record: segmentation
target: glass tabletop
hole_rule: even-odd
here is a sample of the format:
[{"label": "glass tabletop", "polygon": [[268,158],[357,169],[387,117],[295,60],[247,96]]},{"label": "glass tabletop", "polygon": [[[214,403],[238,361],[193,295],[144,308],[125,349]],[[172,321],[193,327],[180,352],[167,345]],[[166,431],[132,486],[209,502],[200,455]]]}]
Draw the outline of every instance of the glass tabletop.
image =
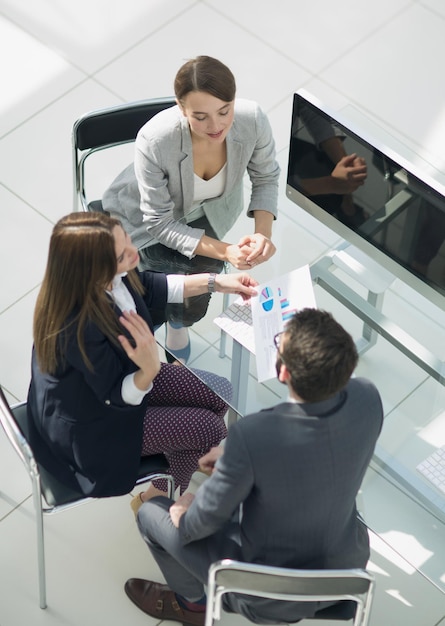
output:
[{"label": "glass tabletop", "polygon": [[[376,333],[376,339],[362,351],[356,373],[373,381],[381,393],[385,415],[384,426],[370,467],[365,478],[358,500],[359,509],[369,527],[411,566],[445,593],[445,495],[418,468],[431,454],[445,446],[445,376],[430,376],[427,370],[383,336]],[[224,376],[232,382],[233,396],[223,398],[229,406],[228,425],[244,415],[281,402],[287,398],[287,388],[274,379],[261,384],[256,379],[255,358],[244,348],[227,337],[224,351],[220,350],[221,332],[212,320],[222,311],[219,300],[204,318],[190,328],[192,351],[190,361],[185,367],[222,397],[213,384],[212,375]],[[388,320],[402,324],[405,331],[413,335],[425,349],[440,356],[445,342],[445,320],[428,310],[427,303],[415,310],[406,300],[407,295],[402,284],[397,298],[388,293],[382,309]],[[317,283],[315,287],[317,306],[332,312],[338,321],[359,341],[366,329],[359,315]],[[163,350],[165,346],[164,329],[157,333],[157,340]]]}]

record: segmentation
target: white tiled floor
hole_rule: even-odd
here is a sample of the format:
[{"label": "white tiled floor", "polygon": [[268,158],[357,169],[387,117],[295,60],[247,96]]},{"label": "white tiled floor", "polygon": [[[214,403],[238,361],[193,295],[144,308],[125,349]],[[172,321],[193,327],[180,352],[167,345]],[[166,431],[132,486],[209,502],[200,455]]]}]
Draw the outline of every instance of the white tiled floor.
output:
[{"label": "white tiled floor", "polygon": [[[280,211],[274,237],[279,251],[266,270],[279,272],[317,259],[335,243],[337,238],[285,199],[284,186],[292,93],[303,86],[334,107],[367,118],[428,161],[432,174],[439,176],[444,165],[445,115],[445,84],[441,77],[441,60],[445,51],[445,8],[441,0],[377,0],[366,2],[318,0],[314,2],[240,0],[128,0],[78,0],[74,3],[63,0],[0,0],[1,97],[0,102],[0,251],[1,267],[0,314],[0,382],[11,402],[25,399],[29,377],[32,310],[45,262],[49,236],[55,220],[72,210],[71,127],[77,117],[89,110],[140,98],[172,95],[172,79],[181,62],[197,54],[210,54],[226,62],[236,74],[239,96],[257,100],[269,114],[283,170]],[[45,625],[143,624],[155,622],[132,606],[122,590],[128,576],[157,577],[158,572],[137,534],[126,497],[98,501],[47,520],[47,552],[48,610],[38,609],[34,528],[29,484],[20,463],[0,432],[0,626]],[[377,466],[368,473],[360,499],[361,508],[373,529],[371,569],[377,574],[377,591],[371,624],[375,626],[435,626],[445,623],[445,579],[445,527],[393,485],[379,477]],[[378,347],[363,356],[358,371],[374,379],[382,394],[387,418],[381,444],[402,456],[412,452],[410,434],[428,423],[432,429],[422,431],[422,454],[445,442],[444,393],[427,375],[381,340]],[[445,316],[397,284],[386,299],[385,308],[401,312],[399,322],[443,359]],[[192,357],[202,365],[213,356],[218,334],[210,319],[201,336],[194,336]],[[275,402],[279,390],[272,384],[259,388],[251,376],[248,394],[253,407]],[[317,290],[317,304],[335,311],[354,333],[360,333],[360,324],[321,290]],[[225,624],[242,623],[240,618],[224,616]]]}]

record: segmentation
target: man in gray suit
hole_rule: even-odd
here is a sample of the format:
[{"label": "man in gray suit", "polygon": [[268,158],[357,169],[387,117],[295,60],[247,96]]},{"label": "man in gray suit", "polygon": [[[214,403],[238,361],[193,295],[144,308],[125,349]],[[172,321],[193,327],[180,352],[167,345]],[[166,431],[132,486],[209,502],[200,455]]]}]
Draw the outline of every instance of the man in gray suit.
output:
[{"label": "man in gray suit", "polygon": [[[195,497],[186,493],[175,502],[157,497],[141,506],[138,517],[139,529],[168,583],[164,585],[140,579],[130,579],[125,586],[126,593],[139,608],[155,618],[202,626],[205,613],[205,586],[210,563],[223,558],[283,567],[309,569],[332,569],[365,567],[370,554],[367,530],[357,517],[356,498],[381,429],[383,414],[379,393],[369,380],[351,377],[357,363],[357,352],[352,338],[328,313],[315,309],[303,309],[289,321],[284,332],[276,336],[278,379],[288,387],[289,397],[286,402],[243,418],[230,428],[223,450],[214,449],[201,459],[201,467],[211,471],[211,476],[198,489]],[[226,610],[239,613],[257,623],[294,622],[312,615],[330,603],[291,603],[227,594],[224,606]]]}]

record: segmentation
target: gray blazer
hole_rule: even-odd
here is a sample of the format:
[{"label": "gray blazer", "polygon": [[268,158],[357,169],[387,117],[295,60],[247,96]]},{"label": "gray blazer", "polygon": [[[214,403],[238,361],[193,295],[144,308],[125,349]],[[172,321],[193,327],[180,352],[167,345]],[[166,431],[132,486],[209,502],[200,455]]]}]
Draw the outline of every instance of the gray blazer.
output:
[{"label": "gray blazer", "polygon": [[[188,122],[177,105],[159,113],[141,128],[136,139],[134,164],[130,164],[113,182],[103,196],[103,209],[120,219],[136,245],[141,248],[155,240],[192,258],[204,230],[190,227],[185,223],[193,208],[194,179],[191,136]],[[275,146],[269,121],[256,102],[236,99],[234,121],[227,137],[227,173],[226,188],[220,197],[205,201],[202,205],[205,215],[219,238],[223,237],[233,225],[243,209],[243,179],[247,169],[252,186],[251,197],[247,213],[251,218],[255,209],[267,210],[277,217],[278,182],[280,170],[275,158]]]},{"label": "gray blazer", "polygon": [[353,377],[342,392],[327,401],[310,404],[285,403],[241,419],[229,429],[223,456],[217,461],[217,470],[198,490],[195,499],[180,521],[180,534],[185,544],[210,536],[222,529],[242,503],[242,518],[240,526],[241,560],[289,568],[318,569],[364,567],[369,557],[369,545],[366,529],[357,519],[356,498],[382,426],[383,414],[380,396],[371,381]]}]

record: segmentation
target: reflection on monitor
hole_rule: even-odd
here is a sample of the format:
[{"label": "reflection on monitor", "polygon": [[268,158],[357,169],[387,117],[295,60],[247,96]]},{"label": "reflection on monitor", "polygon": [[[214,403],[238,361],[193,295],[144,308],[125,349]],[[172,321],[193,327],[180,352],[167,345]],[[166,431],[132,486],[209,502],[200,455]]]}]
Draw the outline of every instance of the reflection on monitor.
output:
[{"label": "reflection on monitor", "polygon": [[406,283],[445,310],[445,189],[440,184],[398,155],[390,147],[381,145],[362,129],[351,128],[339,113],[331,112],[308,92],[301,90],[294,95],[287,181],[287,195],[291,200],[370,256]]}]

